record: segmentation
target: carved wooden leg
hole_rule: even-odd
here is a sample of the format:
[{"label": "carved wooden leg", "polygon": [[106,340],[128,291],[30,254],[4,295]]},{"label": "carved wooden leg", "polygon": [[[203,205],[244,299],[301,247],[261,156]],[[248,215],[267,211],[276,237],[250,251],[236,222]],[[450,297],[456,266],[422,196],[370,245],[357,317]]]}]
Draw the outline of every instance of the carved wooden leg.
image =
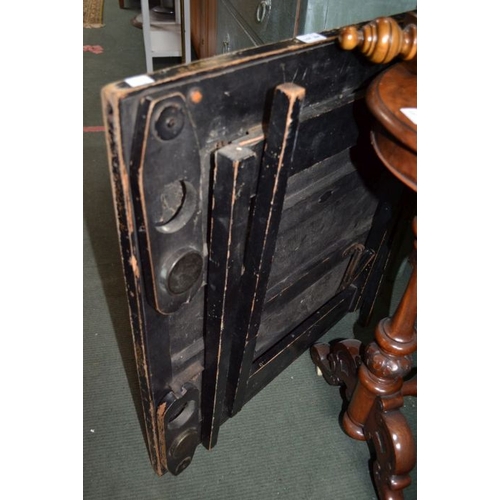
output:
[{"label": "carved wooden leg", "polygon": [[[346,432],[352,437],[358,439],[364,439],[363,428],[376,398],[395,396],[399,393],[403,385],[403,377],[410,372],[412,364],[411,355],[417,349],[417,337],[415,326],[417,311],[417,265],[414,266],[409,283],[393,317],[381,320],[376,328],[375,341],[369,344],[365,352],[364,361],[358,372],[358,381],[343,421]],[[414,222],[414,230],[416,235],[416,222]]]},{"label": "carved wooden leg", "polygon": [[386,500],[400,500],[404,498],[402,490],[412,482],[409,474],[416,464],[416,445],[411,431],[405,418],[399,410],[403,403],[403,397],[395,397],[390,399],[378,398],[366,422],[364,432],[367,439],[372,443],[376,456],[372,467],[373,475],[379,498]]},{"label": "carved wooden leg", "polygon": [[[346,433],[354,439],[372,441],[375,450],[374,476],[380,498],[384,500],[402,499],[402,489],[410,484],[409,473],[415,465],[416,457],[415,444],[406,420],[399,410],[403,403],[403,395],[416,394],[416,379],[404,383],[403,378],[410,372],[412,365],[411,355],[417,349],[417,334],[415,328],[417,309],[417,269],[416,261],[408,285],[393,317],[381,320],[376,328],[375,340],[368,345],[360,362],[360,345],[358,341],[348,340],[337,342],[333,346],[317,345],[310,348],[313,361],[321,370],[326,380],[333,385],[344,385],[349,405],[343,417],[343,426]],[[416,236],[416,218],[413,227]]]},{"label": "carved wooden leg", "polygon": [[328,383],[335,386],[342,385],[346,387],[346,396],[349,400],[356,385],[356,377],[358,369],[361,364],[361,358],[360,354],[361,342],[354,339],[347,339],[336,343],[331,347],[325,344],[317,344],[311,347],[311,355],[313,362],[321,371],[323,376]]}]

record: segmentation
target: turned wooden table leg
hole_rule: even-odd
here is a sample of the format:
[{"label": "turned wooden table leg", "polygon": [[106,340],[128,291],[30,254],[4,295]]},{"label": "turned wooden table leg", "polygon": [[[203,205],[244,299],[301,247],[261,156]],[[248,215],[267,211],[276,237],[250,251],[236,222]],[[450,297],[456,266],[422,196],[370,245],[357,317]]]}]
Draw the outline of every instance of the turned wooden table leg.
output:
[{"label": "turned wooden table leg", "polygon": [[[332,347],[319,344],[310,348],[313,361],[321,370],[328,384],[345,386],[345,394],[349,403],[343,418],[343,427],[346,433],[354,439],[371,441],[376,455],[373,465],[373,473],[379,497],[384,500],[394,500],[403,498],[402,490],[410,484],[411,480],[409,475],[416,462],[416,447],[411,431],[405,418],[398,409],[403,405],[403,395],[416,395],[416,378],[406,382],[402,379],[411,372],[412,365],[411,354],[417,350],[417,333],[415,327],[417,312],[417,269],[415,257],[413,270],[405,292],[393,317],[385,318],[380,321],[375,331],[375,340],[367,346],[361,358],[361,342],[354,340],[345,340],[335,343]],[[413,227],[416,237],[416,217]]]},{"label": "turned wooden table leg", "polygon": [[410,372],[412,365],[411,354],[416,351],[417,339],[415,324],[417,313],[417,268],[415,264],[406,290],[394,316],[380,321],[375,332],[375,341],[367,346],[363,363],[358,370],[358,381],[351,400],[343,419],[344,429],[350,436],[356,439],[365,440],[363,428],[377,397],[389,397],[398,395],[403,385],[403,377]]}]

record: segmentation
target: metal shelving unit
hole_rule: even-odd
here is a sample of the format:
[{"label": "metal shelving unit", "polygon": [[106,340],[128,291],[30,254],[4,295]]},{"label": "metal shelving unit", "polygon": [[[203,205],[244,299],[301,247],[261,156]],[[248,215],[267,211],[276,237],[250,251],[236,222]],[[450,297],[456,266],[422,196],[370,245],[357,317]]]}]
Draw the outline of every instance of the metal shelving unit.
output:
[{"label": "metal shelving unit", "polygon": [[182,57],[184,63],[191,62],[190,16],[190,0],[175,0],[174,4],[175,12],[175,18],[170,20],[168,16],[156,12],[150,8],[149,0],[141,0],[141,7],[143,22],[143,31],[147,72],[153,72],[153,59],[160,57]]}]

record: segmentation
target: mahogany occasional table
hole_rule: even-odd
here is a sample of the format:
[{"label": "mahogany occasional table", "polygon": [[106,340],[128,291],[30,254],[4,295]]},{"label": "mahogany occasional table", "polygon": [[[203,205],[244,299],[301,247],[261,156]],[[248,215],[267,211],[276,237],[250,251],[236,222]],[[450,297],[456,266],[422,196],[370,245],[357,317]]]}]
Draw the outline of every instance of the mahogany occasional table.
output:
[{"label": "mahogany occasional table", "polygon": [[[400,411],[404,396],[417,394],[416,377],[408,381],[404,380],[412,368],[411,356],[417,349],[417,334],[415,326],[417,314],[417,270],[415,257],[411,277],[394,316],[382,319],[376,328],[374,340],[364,348],[358,340],[341,340],[331,345],[317,344],[311,348],[312,359],[329,384],[344,386],[348,405],[343,417],[343,429],[352,438],[371,442],[376,455],[373,464],[373,475],[378,495],[382,500],[403,499],[403,489],[411,483],[409,474],[416,462],[416,444],[406,420]],[[355,27],[344,28],[340,40],[340,45],[348,51],[357,47],[374,63],[386,63],[399,55],[405,62],[398,63],[383,71],[371,84],[367,93],[367,103],[376,120],[371,135],[371,142],[379,158],[394,175],[415,192],[417,188],[417,125],[407,116],[416,117],[417,94],[416,47],[416,24],[408,24],[403,31],[392,18],[380,18],[357,31]],[[413,224],[415,238],[417,226],[415,217]]]}]

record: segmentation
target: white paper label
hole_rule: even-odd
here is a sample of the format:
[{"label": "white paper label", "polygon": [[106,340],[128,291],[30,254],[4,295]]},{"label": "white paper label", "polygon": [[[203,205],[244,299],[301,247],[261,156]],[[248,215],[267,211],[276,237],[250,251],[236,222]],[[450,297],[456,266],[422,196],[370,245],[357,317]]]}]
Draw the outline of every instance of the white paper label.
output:
[{"label": "white paper label", "polygon": [[139,75],[137,76],[129,77],[124,80],[128,85],[132,87],[136,87],[155,82],[152,78],[147,75]]},{"label": "white paper label", "polygon": [[417,125],[417,108],[401,108],[401,112],[411,121],[416,125]]},{"label": "white paper label", "polygon": [[308,34],[302,35],[296,37],[296,39],[305,43],[310,43],[317,42],[323,40],[324,40],[328,37],[319,34],[317,33],[312,33]]}]

